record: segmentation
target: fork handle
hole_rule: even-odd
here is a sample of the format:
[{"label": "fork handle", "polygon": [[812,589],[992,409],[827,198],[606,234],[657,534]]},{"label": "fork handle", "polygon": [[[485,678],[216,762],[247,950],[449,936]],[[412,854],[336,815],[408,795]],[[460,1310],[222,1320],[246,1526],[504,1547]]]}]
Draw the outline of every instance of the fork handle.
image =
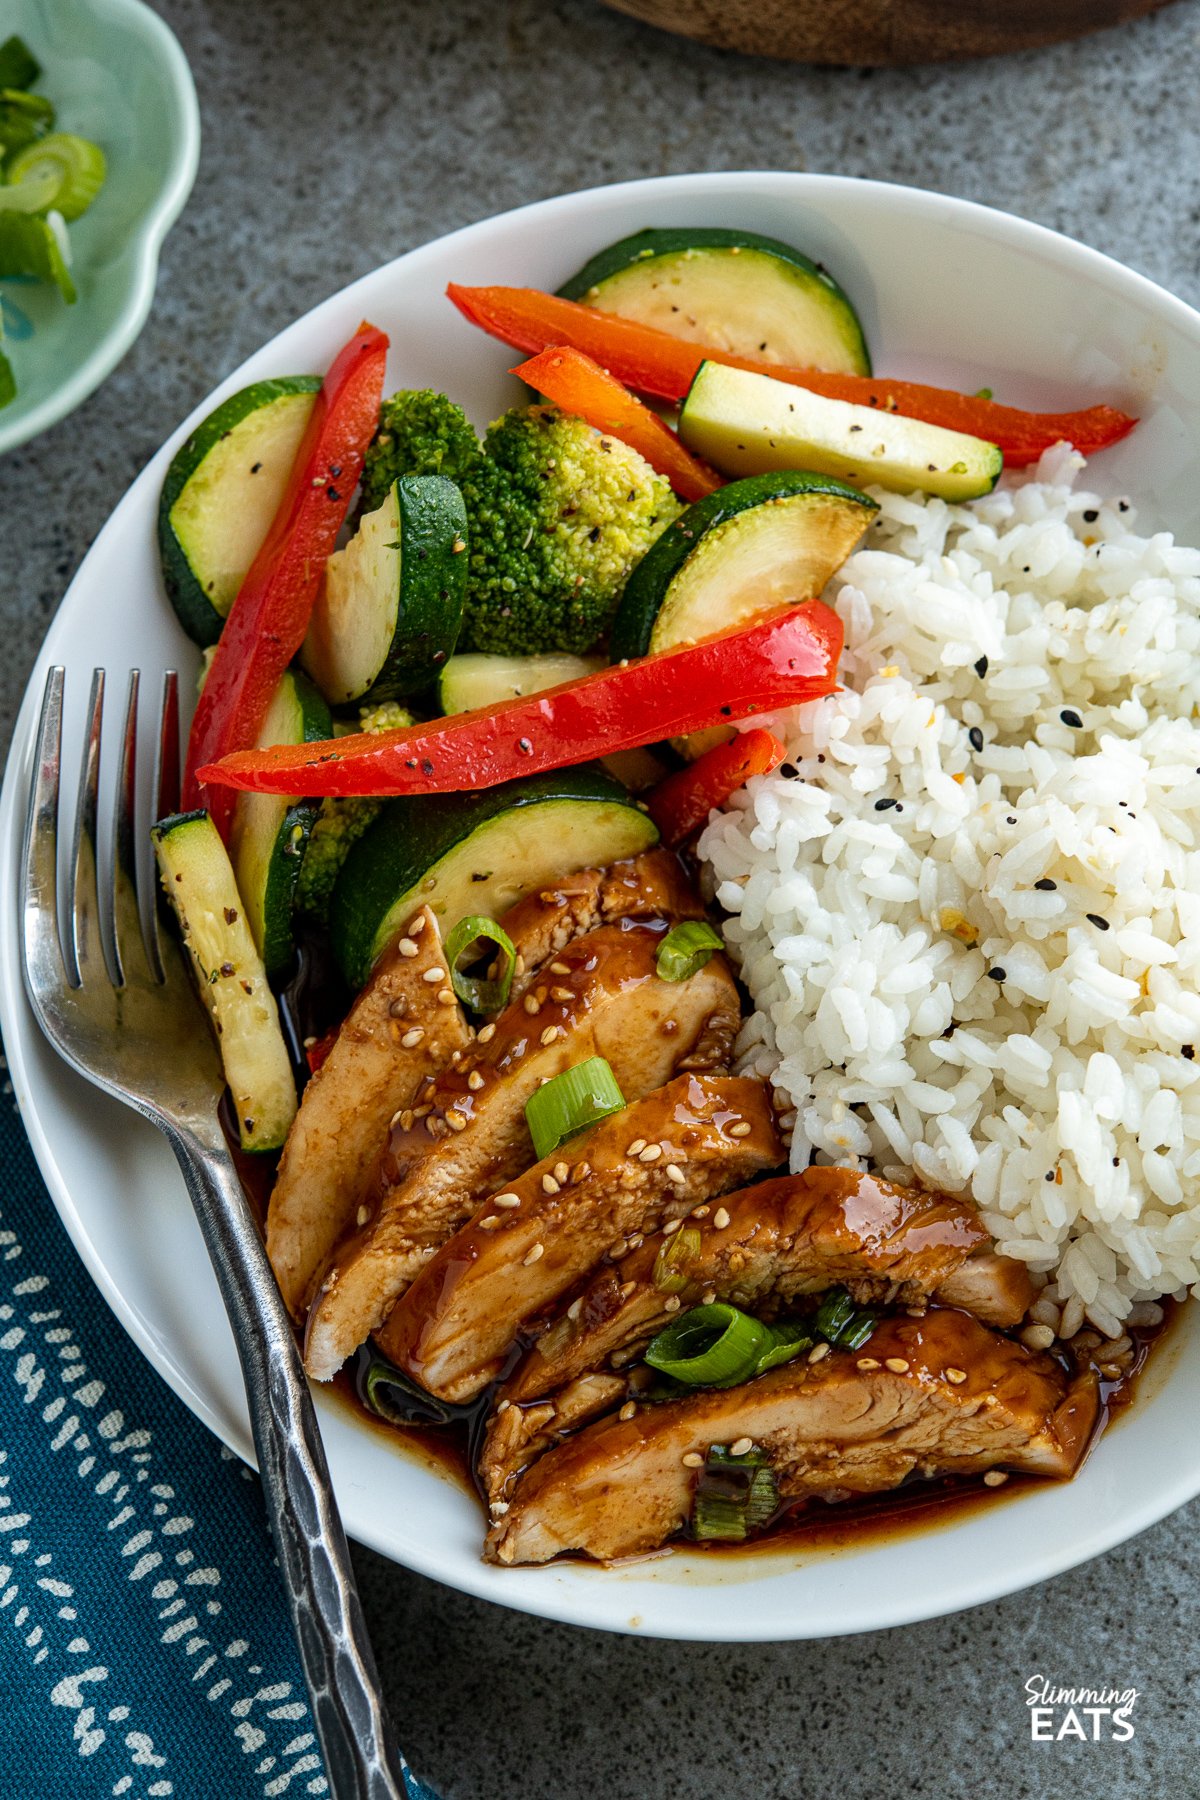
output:
[{"label": "fork handle", "polygon": [[406,1800],[409,1791],[382,1696],[341,1519],[334,1500],[320,1434],[294,1333],[234,1166],[224,1142],[204,1144],[191,1134],[172,1129],[167,1132],[195,1209],[235,1335],[242,1368],[259,1469],[317,1731],[334,1800]]}]

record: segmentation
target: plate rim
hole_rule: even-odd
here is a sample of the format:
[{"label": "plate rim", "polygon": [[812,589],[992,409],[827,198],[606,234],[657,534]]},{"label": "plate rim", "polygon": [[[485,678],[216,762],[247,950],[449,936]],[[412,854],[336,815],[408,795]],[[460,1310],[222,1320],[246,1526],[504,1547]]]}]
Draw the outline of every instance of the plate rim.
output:
[{"label": "plate rim", "polygon": [[[1053,246],[1057,261],[1065,245],[1084,271],[1131,288],[1200,344],[1200,312],[1119,260],[1041,224],[992,207],[932,190],[854,177],[773,170],[690,172],[599,185],[533,201],[471,221],[368,270],[281,327],[203,397],[128,486],[101,527],[47,627],[48,639],[101,539],[114,530],[156,461],[169,454],[219,398],[244,379],[244,370],[295,325],[313,321],[345,304],[362,284],[487,226],[564,211],[599,198],[706,191],[729,196],[750,181],[802,199],[806,191],[835,199],[842,190],[897,194],[955,220],[978,223],[993,238]],[[151,1334],[112,1278],[73,1199],[38,1110],[24,1034],[40,1042],[22,985],[15,909],[0,909],[0,1022],[15,1096],[39,1169],[73,1245],[121,1326],[174,1393],[221,1441],[252,1466],[255,1461],[247,1427],[220,1417],[172,1352]],[[444,1556],[416,1540],[399,1555],[394,1538],[372,1528],[371,1514],[350,1524],[351,1496],[342,1495],[343,1514],[355,1539],[389,1559],[457,1590],[528,1614],[574,1625],[682,1641],[717,1642],[781,1642],[815,1638],[799,1619],[788,1634],[725,1618],[728,1609],[716,1604],[702,1628],[682,1625],[646,1630],[639,1619],[616,1619],[589,1599],[589,1591],[616,1591],[621,1573],[577,1563],[547,1567],[575,1576],[546,1591],[529,1592],[519,1571],[497,1571],[478,1561],[447,1574]],[[1089,1529],[1077,1535],[1067,1551],[1057,1547],[1025,1556],[1016,1575],[981,1569],[970,1579],[960,1579],[950,1603],[938,1597],[917,1605],[878,1597],[869,1622],[849,1608],[845,1617],[823,1626],[820,1637],[887,1629],[953,1614],[1005,1597],[1078,1566],[1133,1538],[1200,1493],[1200,1458],[1191,1476],[1181,1474],[1110,1523],[1098,1510]],[[16,880],[16,859],[37,710],[49,660],[43,639],[17,715],[0,795],[0,879]],[[341,1404],[317,1397],[322,1417],[331,1422]],[[729,1584],[743,1593],[754,1591],[753,1579]],[[729,1592],[721,1583],[712,1583],[712,1593]]]}]

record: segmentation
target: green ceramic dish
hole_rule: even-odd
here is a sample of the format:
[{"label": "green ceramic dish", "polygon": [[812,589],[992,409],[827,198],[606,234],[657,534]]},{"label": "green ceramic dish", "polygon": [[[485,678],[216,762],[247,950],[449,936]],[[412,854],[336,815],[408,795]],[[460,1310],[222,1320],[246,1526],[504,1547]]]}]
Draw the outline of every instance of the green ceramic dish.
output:
[{"label": "green ceramic dish", "polygon": [[13,280],[0,283],[5,325],[5,348],[16,374],[18,398],[0,412],[0,453],[19,445],[67,415],[94,391],[128,350],[145,321],[153,298],[159,248],[194,184],[199,148],[199,115],[194,85],[184,54],[169,28],[140,0],[6,0],[1,35],[18,32],[44,67],[37,87],[55,103],[62,128],[96,140],[106,152],[107,182],[90,211],[70,228],[78,302],[67,307],[49,287]]}]

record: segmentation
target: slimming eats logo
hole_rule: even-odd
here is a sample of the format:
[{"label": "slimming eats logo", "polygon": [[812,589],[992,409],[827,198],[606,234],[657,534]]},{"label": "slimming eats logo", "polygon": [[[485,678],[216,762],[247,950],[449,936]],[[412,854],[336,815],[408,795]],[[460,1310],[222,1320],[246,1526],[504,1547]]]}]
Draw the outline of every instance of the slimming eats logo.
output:
[{"label": "slimming eats logo", "polygon": [[1127,1742],[1135,1736],[1131,1713],[1139,1696],[1137,1688],[1080,1688],[1055,1686],[1042,1675],[1034,1675],[1025,1682],[1026,1704],[1030,1714],[1031,1738],[1036,1741],[1061,1741],[1065,1740]]}]

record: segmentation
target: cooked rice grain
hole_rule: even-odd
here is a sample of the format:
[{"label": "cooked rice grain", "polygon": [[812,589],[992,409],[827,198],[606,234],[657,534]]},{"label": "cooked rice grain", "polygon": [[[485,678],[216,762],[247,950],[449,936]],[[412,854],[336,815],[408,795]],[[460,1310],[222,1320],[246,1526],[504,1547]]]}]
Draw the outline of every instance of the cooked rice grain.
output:
[{"label": "cooked rice grain", "polygon": [[1132,507],[1073,489],[1083,460],[1064,446],[971,507],[885,494],[868,543],[843,568],[832,594],[846,627],[845,691],[774,719],[800,778],[758,777],[708,827],[700,844],[756,1009],[740,1040],[745,1065],[770,1074],[799,1111],[792,1166],[819,1158],[973,1195],[1001,1249],[1053,1277],[1048,1295],[1075,1329],[1084,1316],[1113,1336],[1135,1304],[1200,1282],[1200,861],[1200,552],[1135,533]]}]

